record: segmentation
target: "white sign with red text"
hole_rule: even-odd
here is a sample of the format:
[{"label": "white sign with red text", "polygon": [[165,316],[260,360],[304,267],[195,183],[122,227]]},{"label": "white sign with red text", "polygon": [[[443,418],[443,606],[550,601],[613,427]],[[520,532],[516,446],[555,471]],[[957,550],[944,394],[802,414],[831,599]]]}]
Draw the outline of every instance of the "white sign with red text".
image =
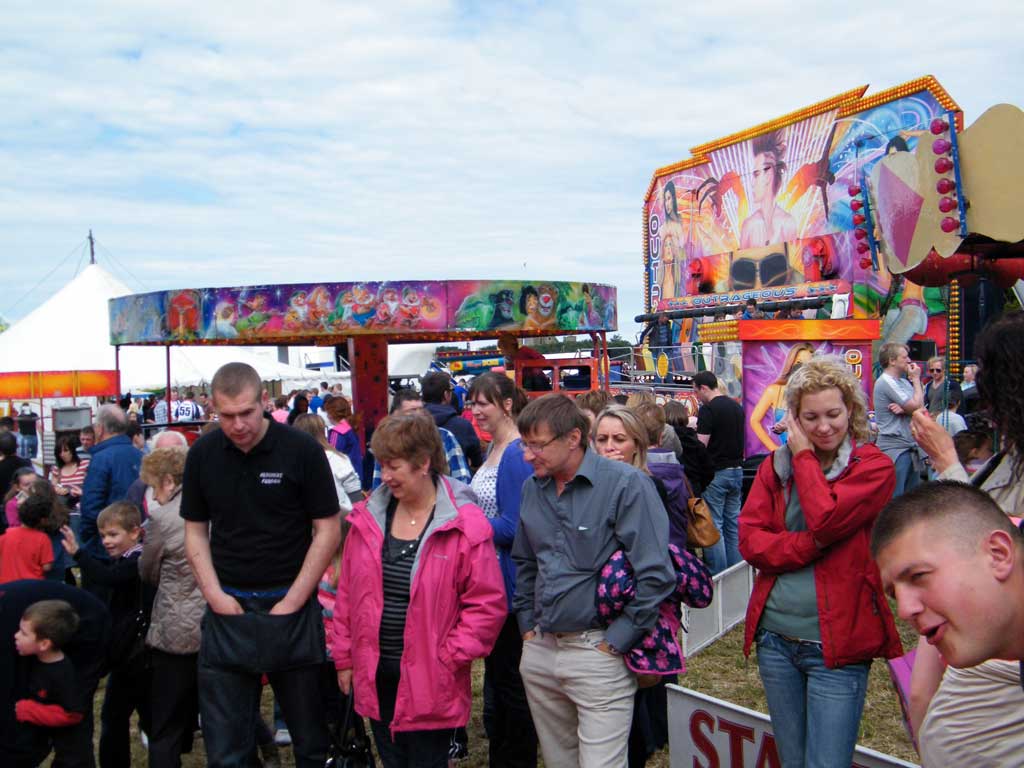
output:
[{"label": "white sign with red text", "polygon": [[[668,714],[671,768],[782,768],[768,716],[676,685],[668,685]],[[851,768],[917,768],[914,764],[862,747],[857,747]]]}]

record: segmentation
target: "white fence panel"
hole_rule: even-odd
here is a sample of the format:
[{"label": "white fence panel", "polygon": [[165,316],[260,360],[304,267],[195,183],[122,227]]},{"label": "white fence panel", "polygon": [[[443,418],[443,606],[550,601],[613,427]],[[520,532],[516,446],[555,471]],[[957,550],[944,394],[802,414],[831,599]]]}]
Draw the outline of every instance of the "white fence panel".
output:
[{"label": "white fence panel", "polygon": [[710,605],[702,609],[685,607],[685,622],[690,631],[683,633],[682,643],[685,656],[690,657],[709,645],[744,620],[747,605],[753,584],[754,571],[745,561],[734,565],[714,577],[714,596]]},{"label": "white fence panel", "polygon": [[[722,766],[752,766],[756,768],[776,768],[781,765],[768,716],[676,685],[668,685],[668,719],[670,742],[670,768],[707,768]],[[856,747],[852,768],[915,768],[914,764],[862,747]]]}]

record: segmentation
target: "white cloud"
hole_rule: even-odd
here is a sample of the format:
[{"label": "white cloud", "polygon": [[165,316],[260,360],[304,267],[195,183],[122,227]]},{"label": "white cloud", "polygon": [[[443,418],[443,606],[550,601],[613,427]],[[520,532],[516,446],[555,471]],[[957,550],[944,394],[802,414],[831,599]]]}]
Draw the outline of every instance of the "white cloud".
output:
[{"label": "white cloud", "polygon": [[[521,277],[599,280],[620,286],[620,325],[628,330],[641,307],[641,199],[654,168],[686,157],[691,147],[868,82],[879,90],[927,73],[936,74],[973,120],[990,103],[1020,100],[1024,59],[1016,39],[1024,14],[1017,3],[978,2],[967,9],[865,2],[853,7],[800,1],[781,10],[756,2],[550,3],[484,4],[422,1],[396,3],[95,3],[65,8],[23,1],[8,9],[0,38],[0,162],[10,181],[0,193],[0,222],[5,238],[3,312],[93,227],[98,239],[149,288],[323,279]],[[70,274],[70,269],[17,304],[13,318],[29,310]]]}]

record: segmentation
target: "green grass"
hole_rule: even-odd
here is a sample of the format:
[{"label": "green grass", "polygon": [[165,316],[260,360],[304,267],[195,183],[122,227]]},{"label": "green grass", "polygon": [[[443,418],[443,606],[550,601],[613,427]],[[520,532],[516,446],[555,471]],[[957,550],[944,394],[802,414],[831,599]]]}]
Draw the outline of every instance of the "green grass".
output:
[{"label": "green grass", "polygon": [[[743,624],[687,661],[688,672],[679,682],[685,687],[765,713],[767,708],[754,653],[747,661],[742,654]],[[913,762],[918,759],[903,727],[899,706],[884,662],[876,661],[872,666],[859,741],[861,745]],[[471,721],[468,728],[470,757],[459,764],[459,768],[484,768],[488,762],[487,744],[481,719],[483,663],[478,661],[474,666],[473,684],[474,704]],[[197,735],[193,753],[183,756],[183,768],[200,768],[206,765],[202,739]],[[136,723],[133,717],[132,732],[133,765],[145,766],[148,759],[139,739]],[[653,768],[669,768],[668,748],[647,762]],[[271,694],[268,686],[264,692],[262,707],[264,719],[271,723]],[[916,636],[906,625],[900,625],[904,646],[910,649],[916,642]],[[96,739],[98,744],[100,706],[102,702],[103,690],[102,685],[95,698]],[[290,748],[281,748],[281,766],[294,766]]]}]

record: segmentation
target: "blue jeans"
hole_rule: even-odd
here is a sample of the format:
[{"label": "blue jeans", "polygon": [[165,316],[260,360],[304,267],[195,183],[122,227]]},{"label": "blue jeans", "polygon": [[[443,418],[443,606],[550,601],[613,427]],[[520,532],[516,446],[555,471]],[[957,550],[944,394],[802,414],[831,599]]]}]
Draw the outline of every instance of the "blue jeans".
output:
[{"label": "blue jeans", "polygon": [[704,491],[703,498],[710,509],[713,520],[721,535],[720,541],[711,547],[705,548],[705,558],[712,574],[716,574],[743,560],[738,548],[738,522],[741,506],[742,482],[742,467],[733,467],[716,471],[713,480]]},{"label": "blue jeans", "polygon": [[783,768],[850,768],[855,747],[866,693],[870,661],[831,669],[825,666],[820,643],[790,640],[770,631],[759,630],[756,637],[758,666],[765,691],[775,739]]},{"label": "blue jeans", "polygon": [[900,455],[894,463],[896,476],[896,484],[893,496],[894,499],[912,490],[918,486],[921,481],[919,472],[915,468],[915,463],[913,459],[913,453],[914,449],[909,449]]},{"label": "blue jeans", "polygon": [[21,435],[18,453],[20,457],[27,459],[32,459],[36,456],[38,445],[38,437],[35,435]]}]

